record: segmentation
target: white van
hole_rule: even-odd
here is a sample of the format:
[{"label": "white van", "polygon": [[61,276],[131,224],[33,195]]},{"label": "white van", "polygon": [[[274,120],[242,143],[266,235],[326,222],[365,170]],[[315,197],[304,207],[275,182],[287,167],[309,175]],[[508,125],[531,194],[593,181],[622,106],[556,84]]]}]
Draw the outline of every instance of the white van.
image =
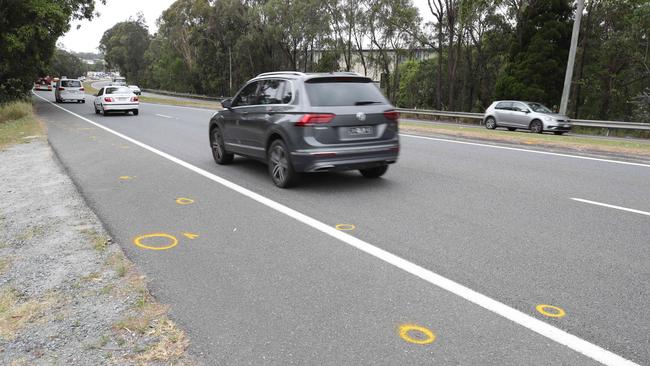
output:
[{"label": "white van", "polygon": [[62,79],[57,81],[55,85],[55,99],[57,103],[60,103],[67,100],[71,100],[77,102],[85,103],[85,92],[82,84],[80,80],[76,79]]},{"label": "white van", "polygon": [[125,86],[127,85],[126,80],[124,77],[114,77],[111,84],[113,86]]}]

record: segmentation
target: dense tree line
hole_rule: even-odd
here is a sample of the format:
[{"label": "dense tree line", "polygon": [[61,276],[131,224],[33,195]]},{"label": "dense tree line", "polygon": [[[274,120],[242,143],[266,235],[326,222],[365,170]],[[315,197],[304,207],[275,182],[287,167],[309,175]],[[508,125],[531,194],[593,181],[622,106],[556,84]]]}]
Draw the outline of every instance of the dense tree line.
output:
[{"label": "dense tree line", "polygon": [[68,31],[72,19],[91,19],[94,15],[95,0],[0,0],[0,103],[26,96],[37,78],[46,74],[55,51],[58,38]]},{"label": "dense tree line", "polygon": [[[158,33],[150,36],[142,18],[120,23],[105,33],[101,46],[108,62],[145,86],[169,90],[216,95],[232,95],[243,82],[261,72],[277,70],[321,71],[348,71],[360,64],[365,73],[370,69],[380,70],[382,85],[387,96],[399,106],[470,111],[481,111],[495,99],[509,98],[539,101],[551,106],[558,105],[561,96],[575,8],[571,0],[428,0],[429,13],[420,15],[410,0],[178,0],[160,16]],[[572,117],[629,120],[633,118],[649,121],[643,112],[650,83],[649,55],[650,29],[650,0],[587,0],[582,26],[570,107]],[[418,50],[432,56],[424,59],[415,57]],[[434,21],[424,23],[423,16]]]},{"label": "dense tree line", "polygon": [[54,76],[66,76],[70,78],[76,78],[85,74],[89,70],[89,66],[84,63],[78,56],[65,50],[57,48],[54,53],[46,72],[46,74]]}]

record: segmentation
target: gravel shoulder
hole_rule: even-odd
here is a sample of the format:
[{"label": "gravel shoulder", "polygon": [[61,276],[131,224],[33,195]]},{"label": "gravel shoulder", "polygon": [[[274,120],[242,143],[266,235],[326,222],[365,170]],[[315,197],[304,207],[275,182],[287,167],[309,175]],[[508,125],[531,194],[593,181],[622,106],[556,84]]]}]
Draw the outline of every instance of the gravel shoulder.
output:
[{"label": "gravel shoulder", "polygon": [[0,364],[8,365],[37,364],[60,365],[139,364],[196,364],[185,352],[190,341],[167,315],[168,308],[153,299],[146,287],[147,279],[138,272],[105,230],[99,220],[87,205],[54,156],[43,136],[28,143],[15,145],[0,153]]}]

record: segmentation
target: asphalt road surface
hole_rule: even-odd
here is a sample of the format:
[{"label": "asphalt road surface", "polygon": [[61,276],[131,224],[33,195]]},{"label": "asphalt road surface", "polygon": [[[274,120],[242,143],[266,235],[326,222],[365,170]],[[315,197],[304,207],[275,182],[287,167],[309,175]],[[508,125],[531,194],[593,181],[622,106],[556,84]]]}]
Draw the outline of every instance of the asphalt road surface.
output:
[{"label": "asphalt road surface", "polygon": [[206,364],[423,365],[525,365],[650,364],[650,165],[538,152],[454,140],[403,136],[401,156],[382,179],[366,180],[356,172],[307,175],[300,187],[284,190],[274,187],[263,164],[238,157],[231,166],[217,166],[211,158],[207,127],[212,111],[141,103],[140,116],[95,116],[90,96],[86,104],[52,105],[53,93],[37,92],[36,109],[47,124],[50,143],[89,203],[138,267],[148,276],[155,297],[171,305],[173,318],[188,331],[192,344],[190,351]]}]

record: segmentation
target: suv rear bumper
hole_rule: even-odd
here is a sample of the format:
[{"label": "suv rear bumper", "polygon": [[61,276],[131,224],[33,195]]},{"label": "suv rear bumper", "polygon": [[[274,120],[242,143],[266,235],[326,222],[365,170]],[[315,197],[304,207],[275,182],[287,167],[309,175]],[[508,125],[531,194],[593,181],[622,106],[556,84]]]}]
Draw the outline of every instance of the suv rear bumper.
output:
[{"label": "suv rear bumper", "polygon": [[399,151],[399,144],[387,144],[378,146],[366,147],[357,147],[326,149],[312,149],[307,151],[301,150],[291,153],[293,167],[296,171],[303,172],[337,171],[362,169],[395,163],[398,157]]}]

